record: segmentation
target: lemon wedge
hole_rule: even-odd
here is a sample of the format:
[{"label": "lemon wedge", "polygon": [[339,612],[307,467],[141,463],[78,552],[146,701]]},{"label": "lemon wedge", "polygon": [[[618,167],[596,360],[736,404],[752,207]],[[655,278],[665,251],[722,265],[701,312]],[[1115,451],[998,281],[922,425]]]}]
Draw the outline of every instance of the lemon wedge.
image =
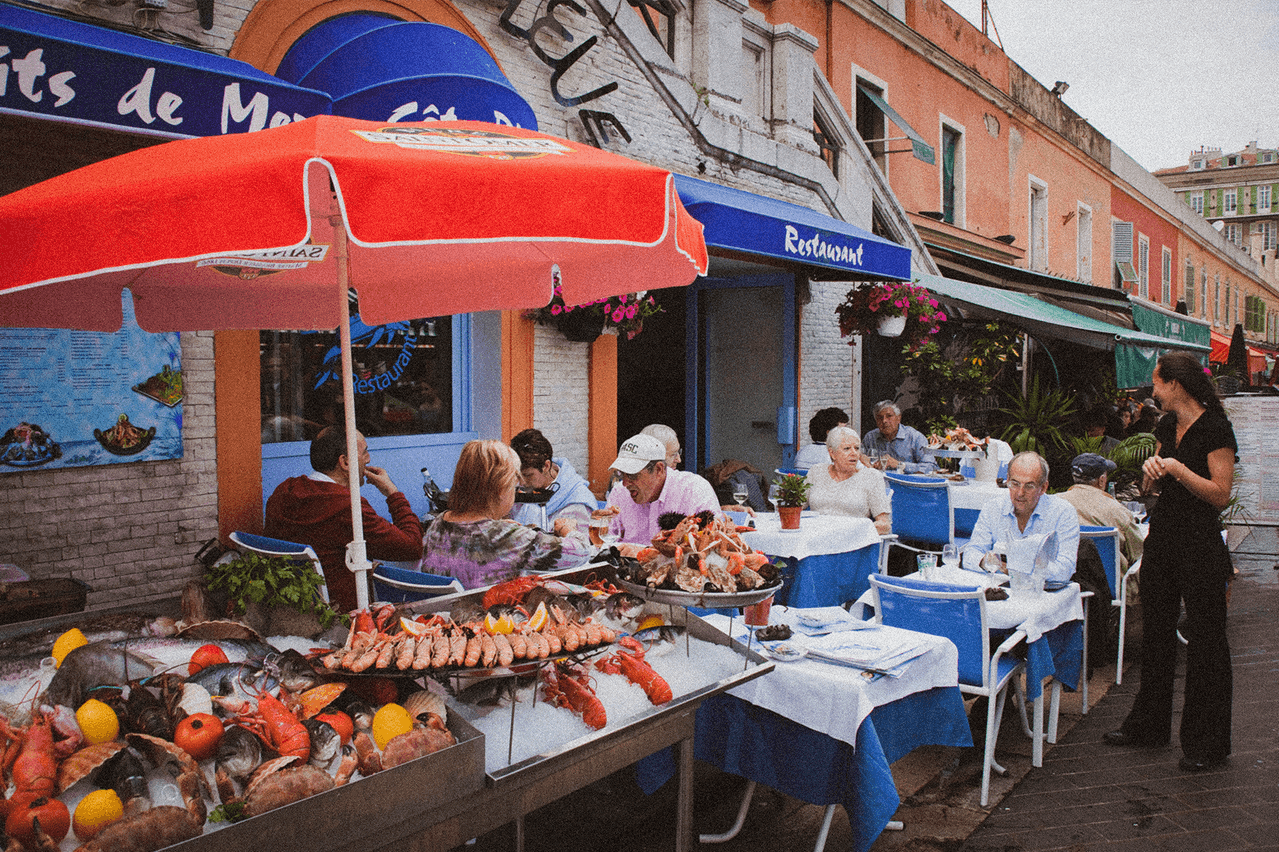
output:
[{"label": "lemon wedge", "polygon": [[529,625],[531,629],[540,631],[546,626],[549,620],[549,616],[544,602],[538,604],[536,609],[529,619]]},{"label": "lemon wedge", "polygon": [[504,614],[495,619],[492,614],[486,614],[484,622],[484,629],[491,634],[510,634],[514,628],[514,623],[509,615]]},{"label": "lemon wedge", "polygon": [[427,629],[425,625],[421,623],[403,616],[401,616],[400,623],[401,628],[404,632],[416,637],[420,637],[426,633]]},{"label": "lemon wedge", "polygon": [[660,627],[665,625],[665,621],[661,615],[651,614],[638,623],[636,627],[636,632],[641,631],[655,627]]}]

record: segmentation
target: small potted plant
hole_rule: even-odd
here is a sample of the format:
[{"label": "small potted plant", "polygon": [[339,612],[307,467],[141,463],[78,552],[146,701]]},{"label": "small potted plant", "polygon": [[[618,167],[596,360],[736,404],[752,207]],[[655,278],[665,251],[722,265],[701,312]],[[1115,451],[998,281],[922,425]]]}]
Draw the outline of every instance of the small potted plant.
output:
[{"label": "small potted plant", "polygon": [[871,284],[863,284],[848,291],[843,302],[836,307],[842,336],[874,334],[892,337],[902,337],[906,344],[917,345],[938,332],[948,316],[939,308],[938,300],[924,287],[908,282],[888,281]]},{"label": "small potted plant", "polygon": [[799,529],[802,510],[807,501],[810,486],[805,476],[799,474],[785,473],[779,475],[772,483],[775,488],[775,496],[774,500],[779,516],[782,529]]}]

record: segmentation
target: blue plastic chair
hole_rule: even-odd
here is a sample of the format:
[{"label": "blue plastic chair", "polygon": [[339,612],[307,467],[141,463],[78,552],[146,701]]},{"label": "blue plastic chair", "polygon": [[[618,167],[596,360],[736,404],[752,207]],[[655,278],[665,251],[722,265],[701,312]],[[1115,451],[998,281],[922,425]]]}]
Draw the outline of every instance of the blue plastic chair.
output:
[{"label": "blue plastic chair", "polygon": [[[910,577],[871,575],[870,580],[877,620],[883,624],[948,638],[958,649],[958,679],[961,692],[987,697],[986,734],[981,793],[982,808],[988,804],[991,769],[1004,776],[1008,771],[994,761],[994,750],[1009,685],[1020,690],[1019,676],[1024,672],[1025,663],[1007,654],[1026,638],[1021,629],[1014,632],[991,654],[984,589],[929,582]],[[1020,703],[1024,726],[1028,729],[1024,699]]]},{"label": "blue plastic chair", "polygon": [[939,553],[944,545],[950,543],[963,544],[956,540],[954,511],[950,499],[949,486],[944,479],[916,477],[912,475],[889,472],[885,474],[891,488],[892,531],[898,538],[897,545],[918,552]]},{"label": "blue plastic chair", "polygon": [[[323,570],[317,554],[311,546],[244,532],[236,531],[229,534],[230,541],[239,549],[267,556],[290,558],[311,563],[316,571],[323,577]],[[322,585],[319,591],[321,598],[326,603],[330,602],[326,585]]]},{"label": "blue plastic chair", "polygon": [[373,565],[372,576],[375,600],[379,602],[400,603],[417,601],[463,591],[464,587],[456,578],[399,568],[381,563]]},{"label": "blue plastic chair", "polygon": [[[1093,540],[1101,557],[1111,595],[1111,605],[1120,607],[1120,624],[1117,655],[1116,684],[1122,684],[1122,670],[1124,651],[1124,633],[1126,626],[1127,595],[1125,594],[1126,576],[1120,573],[1120,556],[1121,538],[1119,530],[1114,527],[1080,525],[1081,537]],[[1129,575],[1133,570],[1134,566],[1129,568]]]}]

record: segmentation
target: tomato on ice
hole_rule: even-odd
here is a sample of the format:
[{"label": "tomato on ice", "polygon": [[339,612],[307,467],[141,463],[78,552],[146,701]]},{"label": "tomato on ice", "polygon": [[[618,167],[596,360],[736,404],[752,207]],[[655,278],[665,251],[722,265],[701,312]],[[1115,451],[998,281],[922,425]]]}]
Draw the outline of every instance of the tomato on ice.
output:
[{"label": "tomato on ice", "polygon": [[5,830],[9,837],[18,839],[29,848],[35,848],[35,833],[34,822],[38,820],[40,829],[52,839],[55,844],[60,843],[70,830],[70,812],[65,803],[58,799],[41,796],[24,803],[19,802],[15,805],[5,821]]},{"label": "tomato on ice", "polygon": [[367,701],[375,707],[380,707],[385,704],[394,702],[398,700],[398,687],[394,679],[382,677],[365,677],[357,680],[348,687],[359,697]]},{"label": "tomato on ice", "polygon": [[329,724],[339,734],[342,745],[348,744],[353,736],[354,727],[351,717],[343,711],[329,711],[317,715],[314,719]]},{"label": "tomato on ice", "polygon": [[227,655],[219,646],[210,643],[202,646],[193,653],[189,663],[188,671],[189,676],[195,674],[205,667],[217,664],[229,662]]},{"label": "tomato on ice", "polygon": [[174,734],[174,743],[197,760],[202,760],[213,756],[224,731],[223,723],[214,715],[203,713],[196,713],[186,717],[178,724]]}]

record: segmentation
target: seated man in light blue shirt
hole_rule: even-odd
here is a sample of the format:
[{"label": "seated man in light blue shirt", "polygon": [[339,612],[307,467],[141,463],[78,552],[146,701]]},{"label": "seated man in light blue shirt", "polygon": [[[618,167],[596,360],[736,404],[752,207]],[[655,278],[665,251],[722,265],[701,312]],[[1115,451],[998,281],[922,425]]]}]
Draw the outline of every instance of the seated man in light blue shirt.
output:
[{"label": "seated man in light blue shirt", "polygon": [[983,506],[974,527],[970,543],[965,549],[965,567],[993,549],[995,543],[1055,531],[1057,535],[1057,557],[1050,563],[1045,580],[1061,582],[1069,582],[1075,571],[1080,535],[1080,529],[1077,512],[1071,504],[1063,499],[1045,493],[1048,485],[1049,467],[1046,461],[1034,451],[1016,454],[1009,464],[1007,494],[992,499]]},{"label": "seated man in light blue shirt", "polygon": [[874,405],[873,412],[878,428],[867,432],[862,441],[862,451],[865,456],[878,457],[878,462],[875,466],[882,470],[895,470],[901,473],[925,473],[935,471],[935,464],[925,436],[917,430],[901,423],[901,410],[892,400],[884,400]]}]

